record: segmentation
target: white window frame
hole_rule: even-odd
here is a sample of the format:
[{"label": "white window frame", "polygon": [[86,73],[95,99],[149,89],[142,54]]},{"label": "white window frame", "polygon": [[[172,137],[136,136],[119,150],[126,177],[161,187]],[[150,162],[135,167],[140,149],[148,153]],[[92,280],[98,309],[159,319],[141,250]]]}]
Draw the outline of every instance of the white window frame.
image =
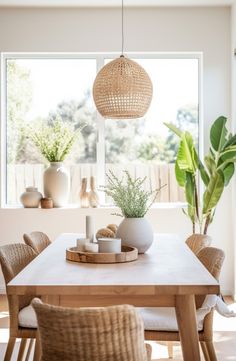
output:
[{"label": "white window frame", "polygon": [[[117,52],[89,53],[74,53],[64,52],[60,53],[24,52],[6,52],[1,53],[0,74],[1,87],[0,100],[1,107],[0,116],[1,127],[0,128],[1,146],[0,150],[1,154],[0,161],[0,170],[1,174],[0,179],[0,208],[7,208],[11,207],[7,203],[7,165],[6,161],[7,149],[7,103],[6,80],[6,61],[9,59],[95,59],[97,66],[97,73],[105,64],[105,59],[111,59],[116,58],[121,55]],[[131,58],[138,59],[194,59],[198,60],[198,115],[198,126],[199,154],[201,159],[203,159],[204,148],[203,129],[203,56],[202,52],[127,52],[126,55]],[[97,168],[97,176],[98,184],[105,184],[105,123],[103,118],[97,111],[97,164],[99,165]],[[203,191],[202,187],[200,184],[200,195]],[[100,195],[104,197],[104,194]]]}]

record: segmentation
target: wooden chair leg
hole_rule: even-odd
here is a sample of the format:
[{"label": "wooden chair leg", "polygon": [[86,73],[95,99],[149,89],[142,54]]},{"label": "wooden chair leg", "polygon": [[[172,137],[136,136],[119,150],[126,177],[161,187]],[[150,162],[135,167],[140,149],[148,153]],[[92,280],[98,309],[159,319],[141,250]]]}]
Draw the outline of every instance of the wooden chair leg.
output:
[{"label": "wooden chair leg", "polygon": [[147,360],[150,361],[151,361],[152,352],[152,348],[150,344],[146,343],[145,343],[147,355]]},{"label": "wooden chair leg", "polygon": [[206,345],[204,341],[202,341],[200,342],[201,346],[205,361],[210,361]]},{"label": "wooden chair leg", "polygon": [[205,342],[209,357],[209,360],[212,361],[217,361],[217,359],[214,347],[213,342]]},{"label": "wooden chair leg", "polygon": [[26,354],[25,361],[29,361],[30,356],[34,342],[34,339],[30,339],[29,346],[28,344],[28,349]]},{"label": "wooden chair leg", "polygon": [[172,359],[173,357],[173,343],[171,342],[167,342],[168,355],[169,359]]},{"label": "wooden chair leg", "polygon": [[33,361],[39,361],[41,357],[41,347],[39,337],[39,331],[37,331],[37,334],[35,343],[35,347]]},{"label": "wooden chair leg", "polygon": [[16,339],[15,337],[10,337],[8,342],[7,347],[5,354],[4,361],[10,361],[11,359],[12,353],[15,345]]},{"label": "wooden chair leg", "polygon": [[17,361],[22,361],[23,359],[25,348],[27,343],[27,339],[26,338],[22,338],[21,340],[20,347],[18,353]]}]

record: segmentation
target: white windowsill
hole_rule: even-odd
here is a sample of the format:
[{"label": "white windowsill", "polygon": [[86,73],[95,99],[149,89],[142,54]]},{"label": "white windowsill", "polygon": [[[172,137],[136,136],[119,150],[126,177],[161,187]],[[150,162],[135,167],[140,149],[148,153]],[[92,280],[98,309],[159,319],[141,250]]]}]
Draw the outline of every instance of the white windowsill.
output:
[{"label": "white windowsill", "polygon": [[[118,208],[112,205],[102,205],[96,208],[82,208],[76,204],[70,204],[64,207],[47,209],[37,208],[25,208],[19,205],[6,205],[1,207],[2,210],[12,210],[41,211],[51,211],[70,210],[75,209],[83,211],[87,211],[90,210],[96,212],[96,211],[105,210],[118,210]],[[186,208],[186,203],[178,202],[174,202],[170,203],[154,203],[150,209],[171,209]]]}]

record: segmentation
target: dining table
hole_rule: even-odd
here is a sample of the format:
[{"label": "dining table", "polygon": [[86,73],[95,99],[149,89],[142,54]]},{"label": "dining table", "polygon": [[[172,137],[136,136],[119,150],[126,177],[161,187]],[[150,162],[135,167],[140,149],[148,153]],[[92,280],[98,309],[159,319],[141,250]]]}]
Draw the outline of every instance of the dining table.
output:
[{"label": "dining table", "polygon": [[82,234],[72,233],[65,233],[60,235],[42,252],[17,275],[7,286],[8,295],[31,295],[36,297],[40,296],[44,302],[67,307],[91,307],[128,304],[140,307],[175,307],[184,361],[200,361],[200,356],[196,316],[195,295],[219,294],[219,284],[187,246],[182,238],[174,234],[155,234],[153,244],[145,254],[140,254],[135,261],[123,263],[99,264],[73,262],[66,260],[66,248],[76,246],[76,240]]}]

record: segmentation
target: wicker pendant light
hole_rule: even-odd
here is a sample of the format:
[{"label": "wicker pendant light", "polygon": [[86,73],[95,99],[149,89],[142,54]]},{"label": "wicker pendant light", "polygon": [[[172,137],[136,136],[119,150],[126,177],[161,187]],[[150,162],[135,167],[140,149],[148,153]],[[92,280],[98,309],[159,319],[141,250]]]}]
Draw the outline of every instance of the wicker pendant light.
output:
[{"label": "wicker pendant light", "polygon": [[104,118],[123,119],[139,118],[144,116],[150,106],[153,90],[150,78],[146,71],[138,64],[132,60],[131,60],[123,56],[123,0],[122,1],[122,55],[117,59],[110,62],[101,69],[97,75],[93,87],[93,98],[98,111]]}]

